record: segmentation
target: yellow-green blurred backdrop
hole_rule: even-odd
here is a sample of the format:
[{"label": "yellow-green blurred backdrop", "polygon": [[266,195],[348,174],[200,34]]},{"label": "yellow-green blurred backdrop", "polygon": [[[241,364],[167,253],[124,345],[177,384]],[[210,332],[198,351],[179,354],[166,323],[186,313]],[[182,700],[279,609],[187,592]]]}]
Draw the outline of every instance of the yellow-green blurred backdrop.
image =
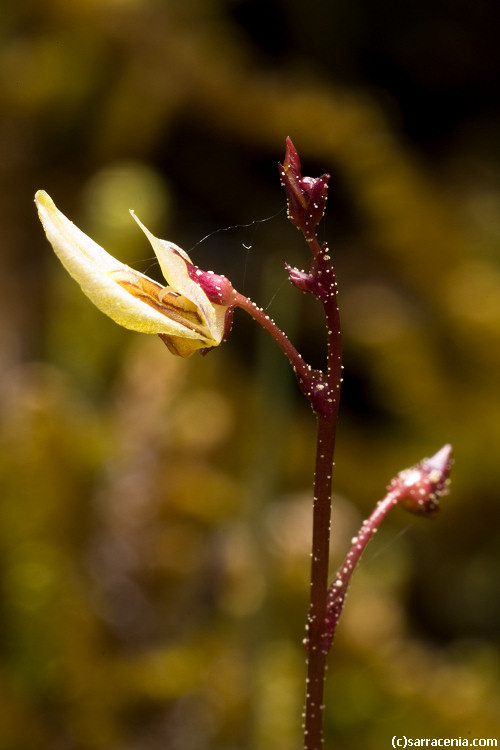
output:
[{"label": "yellow-green blurred backdrop", "polygon": [[314,417],[298,392],[285,360],[242,314],[236,314],[231,339],[218,350],[184,361],[172,357],[158,339],[121,330],[90,305],[58,264],[35,217],[35,189],[47,189],[63,212],[120,259],[159,279],[151,250],[127,214],[131,207],[154,232],[183,246],[200,266],[226,274],[282,325],[313,365],[323,365],[323,322],[314,301],[289,288],[281,260],[307,267],[306,249],[287,220],[276,166],[290,134],[302,157],[305,174],[332,173],[328,211],[321,230],[336,258],[344,336],[345,375],[336,460],[332,571],[392,475],[451,441],[455,451],[452,491],[432,523],[395,511],[379,532],[357,571],[330,660],[326,700],[326,747],[383,750],[394,737],[499,738],[500,485],[500,193],[498,16],[495,1],[299,0],[6,0],[0,14],[0,750],[295,750],[300,747],[304,675],[303,633],[307,608]]}]

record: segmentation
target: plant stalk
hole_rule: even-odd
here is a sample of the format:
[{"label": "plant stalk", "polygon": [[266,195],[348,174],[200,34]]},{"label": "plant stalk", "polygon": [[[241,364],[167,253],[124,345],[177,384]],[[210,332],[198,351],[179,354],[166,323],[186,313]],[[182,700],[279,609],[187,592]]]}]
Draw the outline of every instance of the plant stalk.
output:
[{"label": "plant stalk", "polygon": [[326,662],[331,643],[328,637],[327,620],[328,581],[332,494],[332,474],[334,462],[335,438],[342,376],[341,353],[341,335],[340,318],[337,301],[335,274],[326,247],[320,247],[316,238],[308,240],[315,255],[320,276],[327,292],[322,300],[325,311],[327,326],[327,369],[325,381],[323,410],[317,410],[317,436],[313,510],[313,528],[311,574],[311,590],[307,629],[308,633],[307,644],[308,649],[304,733],[304,750],[321,750],[323,742],[324,687],[327,667]]},{"label": "plant stalk", "polygon": [[327,605],[331,512],[332,471],[335,442],[335,428],[337,416],[336,411],[325,417],[318,414],[317,433],[317,446],[314,488],[310,604],[307,626],[307,664],[306,697],[304,729],[304,749],[309,750],[320,750],[323,743],[323,716],[324,702],[323,697],[326,672],[326,660],[329,648],[325,634],[325,628]]}]

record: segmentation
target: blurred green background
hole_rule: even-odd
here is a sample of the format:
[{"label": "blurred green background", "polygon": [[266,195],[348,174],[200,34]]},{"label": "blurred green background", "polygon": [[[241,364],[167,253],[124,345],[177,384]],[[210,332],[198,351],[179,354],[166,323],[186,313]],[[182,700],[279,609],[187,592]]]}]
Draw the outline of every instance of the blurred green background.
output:
[{"label": "blurred green background", "polygon": [[331,656],[327,687],[326,746],[341,750],[387,748],[394,733],[426,737],[500,737],[500,508],[497,495],[500,482],[500,194],[498,5],[495,0],[324,0],[45,0],[7,0],[0,7],[0,345],[0,750],[296,750],[300,745],[305,662],[301,641],[307,608],[314,420],[282,356],[243,314],[236,314],[231,339],[218,350],[183,361],[171,356],[158,338],[125,332],[95,310],[59,265],[43,235],[32,204],[35,189],[45,188],[68,217],[120,259],[159,279],[151,250],[127,214],[132,207],[152,231],[183,246],[201,267],[224,273],[280,323],[312,364],[323,364],[323,322],[315,302],[289,287],[281,260],[307,267],[307,253],[296,230],[288,224],[276,166],[289,134],[300,152],[305,174],[331,173],[330,199],[321,232],[335,253],[344,333],[345,374],[336,459],[332,571],[393,475],[451,441],[455,451],[452,490],[436,520],[418,519],[396,509],[380,530],[357,571]]}]

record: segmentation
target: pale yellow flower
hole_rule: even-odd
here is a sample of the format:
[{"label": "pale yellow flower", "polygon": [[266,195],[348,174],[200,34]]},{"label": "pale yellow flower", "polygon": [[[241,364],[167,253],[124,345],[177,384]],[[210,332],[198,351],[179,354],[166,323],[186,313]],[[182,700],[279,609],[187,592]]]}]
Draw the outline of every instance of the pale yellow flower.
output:
[{"label": "pale yellow flower", "polygon": [[175,244],[154,237],[131,211],[133,217],[149,239],[167,283],[165,287],[117,260],[80,230],[58,210],[45,191],[38,191],[35,200],[40,218],[48,238],[63,265],[94,304],[117,323],[129,329],[145,333],[159,334],[171,352],[186,358],[197,350],[219,345],[224,338],[226,314],[231,307],[230,297],[233,290],[227,279],[196,269],[187,254]]}]

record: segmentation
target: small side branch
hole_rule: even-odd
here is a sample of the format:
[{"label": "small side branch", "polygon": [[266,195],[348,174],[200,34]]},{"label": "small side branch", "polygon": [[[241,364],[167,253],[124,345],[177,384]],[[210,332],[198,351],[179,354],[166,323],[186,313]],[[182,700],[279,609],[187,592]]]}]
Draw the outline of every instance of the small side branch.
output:
[{"label": "small side branch", "polygon": [[405,509],[415,514],[431,518],[437,513],[439,499],[448,492],[452,455],[451,446],[447,444],[430,458],[423,459],[420,463],[399,473],[390,483],[386,496],[379,502],[370,516],[362,525],[358,533],[352,540],[352,544],[336,577],[328,590],[323,647],[328,651],[331,645],[344,603],[351,577],[367,545],[389,511],[398,504]]}]

